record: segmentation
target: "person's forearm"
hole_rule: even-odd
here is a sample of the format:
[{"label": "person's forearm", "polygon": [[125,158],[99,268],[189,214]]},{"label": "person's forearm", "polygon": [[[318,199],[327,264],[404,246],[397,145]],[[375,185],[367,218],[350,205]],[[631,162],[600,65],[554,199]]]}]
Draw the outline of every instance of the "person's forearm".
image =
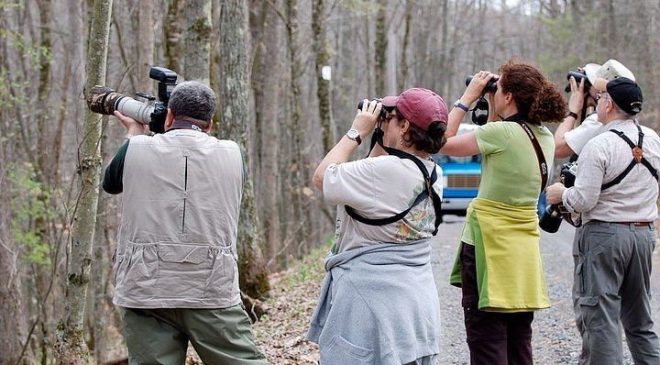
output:
[{"label": "person's forearm", "polygon": [[566,133],[571,130],[575,127],[576,119],[571,116],[567,116],[561,124],[560,124],[555,132],[554,138],[555,146],[555,157],[560,158],[564,158],[568,157],[574,153],[566,141],[565,136]]},{"label": "person's forearm", "polygon": [[[447,138],[455,136],[464,117],[467,112],[462,109],[458,107],[453,107],[448,116],[447,131],[446,129],[445,135]],[[464,104],[462,100],[460,102],[469,107],[469,104]]]},{"label": "person's forearm", "polygon": [[331,149],[318,166],[312,178],[313,183],[319,190],[323,191],[323,181],[325,172],[328,166],[332,164],[337,164],[347,162],[358,147],[357,143],[346,136],[343,136],[337,144]]}]

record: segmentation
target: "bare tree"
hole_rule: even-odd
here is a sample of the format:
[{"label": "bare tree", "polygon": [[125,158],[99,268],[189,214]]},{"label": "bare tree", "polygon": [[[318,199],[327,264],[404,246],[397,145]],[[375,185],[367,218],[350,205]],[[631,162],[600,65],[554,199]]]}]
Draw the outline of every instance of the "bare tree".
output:
[{"label": "bare tree", "polygon": [[335,128],[333,116],[332,117],[331,92],[330,87],[331,81],[324,78],[322,74],[323,67],[329,66],[330,53],[326,35],[326,0],[314,0],[314,8],[312,14],[312,24],[316,56],[315,61],[317,88],[317,95],[319,102],[319,114],[322,131],[324,151],[328,151],[334,146],[335,140]]},{"label": "bare tree", "polygon": [[[75,214],[75,222],[72,228],[71,241],[68,250],[68,258],[65,303],[65,316],[58,326],[58,334],[57,353],[59,361],[64,364],[85,364],[89,362],[89,352],[84,339],[84,311],[88,286],[90,280],[91,250],[94,238],[98,199],[101,161],[100,154],[101,116],[86,110],[84,129],[79,153],[78,170],[80,178],[80,192]],[[90,29],[90,39],[87,57],[86,90],[90,90],[95,85],[104,83],[105,79],[108,43],[112,4],[112,0],[95,0]]]},{"label": "bare tree", "polygon": [[[248,24],[246,0],[229,0],[224,2],[220,20],[220,43],[222,51],[220,79],[223,80],[220,98],[221,102],[221,121],[218,129],[221,136],[233,140],[238,143],[241,148],[245,166],[249,166],[250,153],[246,149],[248,137],[246,127],[250,120],[249,103],[249,80],[247,51],[248,37]],[[238,232],[239,278],[242,291],[251,297],[260,298],[267,294],[269,290],[268,274],[259,245],[258,220],[255,207],[252,177],[248,176],[244,186]]]},{"label": "bare tree", "polygon": [[185,78],[190,80],[195,79],[209,84],[210,80],[210,47],[212,7],[211,0],[192,0],[186,2],[184,9],[185,25],[184,56],[184,65],[183,74]]}]

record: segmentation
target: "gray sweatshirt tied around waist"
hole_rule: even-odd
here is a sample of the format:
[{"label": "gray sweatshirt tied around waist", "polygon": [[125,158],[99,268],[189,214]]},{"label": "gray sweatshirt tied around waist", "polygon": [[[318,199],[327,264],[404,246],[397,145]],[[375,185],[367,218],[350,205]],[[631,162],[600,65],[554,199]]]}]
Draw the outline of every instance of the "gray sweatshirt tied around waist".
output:
[{"label": "gray sweatshirt tied around waist", "polygon": [[423,357],[439,353],[440,310],[437,292],[430,263],[431,246],[429,239],[406,244],[380,244],[347,251],[327,257],[325,263],[326,275],[322,285],[319,303],[314,312],[307,338],[320,345],[321,365],[364,365],[368,364],[389,365],[401,365]]}]

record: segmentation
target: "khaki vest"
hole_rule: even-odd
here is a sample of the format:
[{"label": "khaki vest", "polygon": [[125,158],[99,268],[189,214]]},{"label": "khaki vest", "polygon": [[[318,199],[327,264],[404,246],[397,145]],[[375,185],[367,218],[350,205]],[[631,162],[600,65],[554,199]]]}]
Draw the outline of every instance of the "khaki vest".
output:
[{"label": "khaki vest", "polygon": [[237,144],[231,141],[220,140],[198,131],[183,129],[153,136],[135,136],[130,141],[124,164],[122,217],[114,266],[116,287],[114,301],[115,305],[137,308],[223,308],[240,303],[236,249],[237,229],[244,174],[241,154]]}]

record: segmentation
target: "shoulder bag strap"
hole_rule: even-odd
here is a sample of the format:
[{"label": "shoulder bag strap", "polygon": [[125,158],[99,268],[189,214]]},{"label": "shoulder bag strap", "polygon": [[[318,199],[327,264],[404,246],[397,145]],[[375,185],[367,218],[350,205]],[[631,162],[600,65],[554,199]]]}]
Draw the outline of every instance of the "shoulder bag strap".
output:
[{"label": "shoulder bag strap", "polygon": [[548,169],[546,161],[541,147],[534,133],[524,121],[516,121],[523,129],[526,133],[530,140],[534,148],[537,158],[539,165],[539,169],[541,177],[541,191],[544,191],[548,181]]}]

